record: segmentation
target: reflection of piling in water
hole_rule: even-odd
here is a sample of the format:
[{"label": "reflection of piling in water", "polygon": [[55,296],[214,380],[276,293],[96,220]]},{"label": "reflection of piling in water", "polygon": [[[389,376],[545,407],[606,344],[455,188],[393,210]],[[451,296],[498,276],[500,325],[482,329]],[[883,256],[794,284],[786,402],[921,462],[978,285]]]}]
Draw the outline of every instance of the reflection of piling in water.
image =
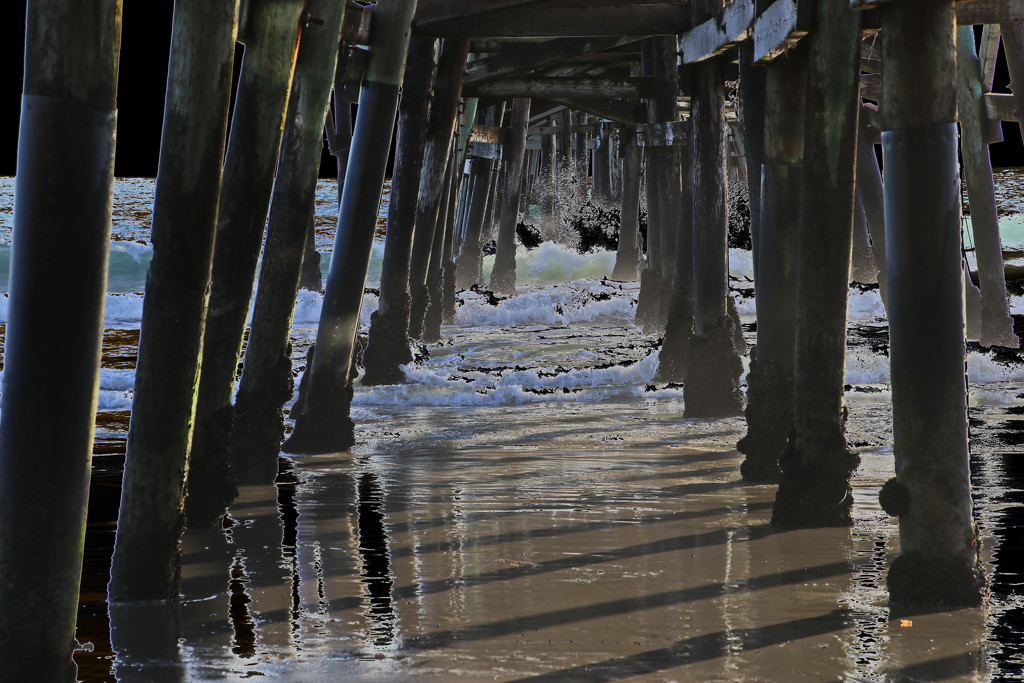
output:
[{"label": "reflection of piling in water", "polygon": [[359,476],[357,488],[358,494],[357,510],[358,518],[358,549],[362,560],[361,577],[368,606],[367,615],[371,623],[369,631],[370,641],[376,646],[386,646],[394,642],[396,617],[391,594],[394,586],[383,512],[383,489],[377,476],[372,473],[365,473]]},{"label": "reflection of piling in water", "polygon": [[278,471],[278,455],[285,430],[283,408],[293,392],[290,332],[307,235],[312,221],[318,163],[322,147],[321,137],[338,55],[338,41],[345,7],[329,0],[308,3],[307,11],[324,23],[305,26],[299,48],[275,182],[266,239],[242,373],[235,401],[230,444],[231,468],[238,483],[261,484],[273,483]]},{"label": "reflection of piling in water", "polygon": [[27,8],[25,67],[15,195],[16,203],[0,429],[0,636],[5,649],[3,680],[74,680],[76,670],[71,658],[82,560],[99,372],[110,229],[121,3],[108,0],[85,5],[32,2]]},{"label": "reflection of piling in water", "polygon": [[[883,92],[884,131],[882,135],[885,189],[893,410],[893,443],[897,477],[883,488],[883,505],[890,514],[899,514],[900,552],[887,575],[891,602],[898,607],[978,605],[985,593],[970,493],[964,352],[963,292],[959,234],[960,198],[957,176],[954,3],[911,0],[884,8],[883,60],[887,64]],[[931,67],[922,73],[919,66],[924,55]]]},{"label": "reflection of piling in water", "polygon": [[316,341],[316,351],[306,376],[308,400],[295,420],[295,428],[284,447],[291,452],[333,452],[349,448],[354,442],[354,425],[348,417],[352,393],[351,368],[359,315],[376,225],[376,214],[381,195],[409,42],[409,28],[416,8],[413,2],[399,5],[382,5],[376,12],[370,41],[374,44],[361,93],[347,175],[338,216],[338,227]]},{"label": "reflection of piling in water", "polygon": [[248,21],[245,49],[225,159],[206,330],[204,335],[202,365],[196,409],[195,431],[189,465],[186,515],[190,526],[217,525],[236,492],[228,458],[228,443],[232,418],[231,402],[266,220],[296,59],[299,17],[306,3],[296,0],[289,2],[253,4]]}]

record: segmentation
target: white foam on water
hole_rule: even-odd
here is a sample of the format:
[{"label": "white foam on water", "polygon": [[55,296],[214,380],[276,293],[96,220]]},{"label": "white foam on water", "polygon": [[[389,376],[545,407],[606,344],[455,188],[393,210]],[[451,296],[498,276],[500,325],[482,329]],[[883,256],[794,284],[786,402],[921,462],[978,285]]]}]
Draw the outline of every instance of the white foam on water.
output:
[{"label": "white foam on water", "polygon": [[967,369],[968,379],[971,384],[981,384],[1017,381],[1024,380],[1024,364],[998,362],[990,355],[971,352],[967,357]]},{"label": "white foam on water", "polygon": [[459,292],[457,298],[460,303],[456,310],[455,324],[475,327],[490,326],[562,325],[607,319],[632,323],[639,289],[634,283],[625,283],[579,280],[560,285],[545,287],[520,286],[518,295],[502,300],[496,305],[490,305],[485,295],[471,291]]},{"label": "white foam on water", "polygon": [[734,248],[729,248],[729,274],[733,277],[739,279],[745,279],[753,283],[753,256],[752,251]]},{"label": "white foam on water", "polygon": [[844,382],[851,385],[872,384],[886,384],[890,383],[889,357],[875,352],[863,347],[847,349]]},{"label": "white foam on water", "polygon": [[849,292],[847,314],[848,320],[859,320],[885,318],[886,314],[879,290],[874,290],[863,292],[851,287]]},{"label": "white foam on water", "polygon": [[[518,245],[516,253],[516,285],[547,285],[584,279],[599,279],[610,276],[615,264],[615,252],[604,250],[595,250],[581,255],[572,249],[553,242],[545,242],[535,249],[530,250]],[[490,255],[483,258],[483,280],[488,283],[496,256]]]}]

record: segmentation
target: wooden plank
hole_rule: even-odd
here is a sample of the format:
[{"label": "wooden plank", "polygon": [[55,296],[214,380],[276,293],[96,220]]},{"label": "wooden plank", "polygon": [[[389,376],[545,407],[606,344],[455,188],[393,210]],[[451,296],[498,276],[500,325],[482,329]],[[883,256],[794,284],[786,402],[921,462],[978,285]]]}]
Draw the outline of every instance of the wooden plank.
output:
[{"label": "wooden plank", "polygon": [[634,41],[633,37],[622,36],[611,38],[578,38],[550,40],[537,44],[530,44],[473,62],[468,68],[465,80],[465,85],[474,85],[490,81],[500,77],[524,72],[558,63],[568,58],[583,56]]},{"label": "wooden plank", "polygon": [[770,61],[791,47],[808,32],[801,26],[797,3],[793,0],[776,0],[762,12],[754,22],[754,60],[758,62]]},{"label": "wooden plank", "polygon": [[464,87],[463,97],[501,97],[506,98],[527,97],[552,99],[558,97],[590,97],[636,99],[654,96],[654,82],[649,78],[637,77],[625,78],[546,78],[524,79],[505,79]]},{"label": "wooden plank", "polygon": [[636,127],[636,140],[637,144],[644,147],[669,146],[685,146],[686,142],[689,123],[682,121],[670,121],[661,123],[641,124]]},{"label": "wooden plank", "polygon": [[688,5],[676,0],[546,0],[542,12],[529,5],[515,6],[489,12],[468,14],[464,9],[444,18],[418,21],[413,30],[416,36],[447,38],[452,37],[492,38],[534,36],[561,37],[624,36],[678,34],[690,29],[692,24]]},{"label": "wooden plank", "polygon": [[470,137],[470,142],[493,143],[500,144],[504,142],[507,135],[507,130],[496,126],[490,126],[479,124],[472,126]]},{"label": "wooden plank", "polygon": [[974,0],[969,2],[959,2],[956,6],[956,21],[961,25],[1008,23],[1024,21],[1024,0]]},{"label": "wooden plank", "polygon": [[470,17],[498,10],[521,7],[537,3],[541,0],[474,0],[471,4],[461,0],[421,0],[417,3],[414,25],[439,21],[455,18]]},{"label": "wooden plank", "polygon": [[634,124],[639,123],[633,104],[625,101],[610,99],[575,97],[553,97],[553,101],[563,104],[574,110],[582,111],[607,120],[628,124]]},{"label": "wooden plank", "polygon": [[984,96],[985,109],[987,117],[994,120],[1007,121],[1021,121],[1020,113],[1015,104],[1013,94],[991,93],[986,93]]},{"label": "wooden plank", "polygon": [[342,41],[352,45],[367,45],[369,41],[369,30],[372,13],[368,7],[352,3],[347,5],[342,28]]},{"label": "wooden plank", "polygon": [[470,158],[480,158],[496,160],[502,159],[504,146],[498,142],[482,141],[476,141],[471,138],[468,149],[467,156]]},{"label": "wooden plank", "polygon": [[715,56],[747,37],[755,16],[755,0],[737,0],[726,7],[720,15],[704,22],[680,36],[679,49],[684,64],[694,63]]}]

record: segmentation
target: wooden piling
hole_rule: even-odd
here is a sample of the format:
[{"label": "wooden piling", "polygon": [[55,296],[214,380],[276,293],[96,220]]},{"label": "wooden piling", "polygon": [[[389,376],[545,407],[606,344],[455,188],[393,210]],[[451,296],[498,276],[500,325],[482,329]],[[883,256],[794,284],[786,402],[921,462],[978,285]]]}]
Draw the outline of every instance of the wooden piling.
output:
[{"label": "wooden piling", "polygon": [[332,0],[309,0],[305,10],[317,21],[304,27],[298,53],[272,198],[266,241],[242,372],[235,403],[230,445],[231,468],[237,481],[246,484],[271,484],[277,478],[279,453],[285,430],[283,406],[293,394],[291,327],[308,227],[313,221],[315,192],[322,145],[321,137],[338,54],[338,43],[345,6]]},{"label": "wooden piling", "polygon": [[740,111],[746,168],[746,176],[748,187],[748,207],[750,215],[750,227],[755,285],[755,292],[757,285],[757,258],[760,229],[761,203],[761,169],[764,147],[766,94],[766,67],[754,63],[754,38],[749,38],[739,45],[739,75]]},{"label": "wooden piling", "polygon": [[783,475],[773,508],[772,524],[783,526],[819,527],[851,525],[852,494],[849,480],[860,459],[846,447],[844,393],[846,345],[846,320],[854,207],[854,183],[859,115],[860,15],[845,3],[816,0],[809,44],[804,120],[803,184],[798,232],[796,341],[794,371],[793,430],[788,447],[779,460]]},{"label": "wooden piling", "polygon": [[507,166],[505,170],[504,187],[498,237],[496,241],[496,257],[490,280],[490,290],[504,294],[514,294],[516,278],[516,255],[515,232],[519,213],[522,194],[522,179],[528,123],[531,103],[529,99],[517,98],[512,100]]},{"label": "wooden piling", "polygon": [[469,39],[444,40],[439,59],[434,94],[424,141],[423,157],[410,269],[410,292],[412,299],[409,328],[410,337],[419,339],[423,330],[423,322],[429,302],[426,285],[431,253],[442,203],[446,171],[451,153],[451,143],[458,116],[460,96],[469,48]]},{"label": "wooden piling", "polygon": [[[690,165],[691,169],[692,204],[693,296],[694,333],[688,349],[685,379],[685,412],[688,417],[715,417],[741,414],[743,406],[738,384],[743,367],[734,344],[735,322],[728,312],[728,285],[726,139],[724,108],[723,64],[721,58],[713,58],[694,65],[692,72]],[[694,21],[704,21],[722,8],[721,0],[702,0],[694,5]]]},{"label": "wooden piling", "polygon": [[954,3],[950,0],[904,0],[881,7],[884,69],[882,135],[889,286],[890,356],[896,477],[882,488],[882,507],[899,518],[900,554],[892,563],[887,579],[891,605],[897,609],[948,608],[980,604],[985,595],[985,578],[978,554],[978,536],[972,513],[968,434],[960,227],[960,197],[957,169]]},{"label": "wooden piling", "polygon": [[231,425],[231,401],[263,237],[297,51],[299,19],[306,3],[302,0],[279,0],[252,4],[249,14],[249,28],[224,164],[206,330],[204,335],[194,434],[187,478],[186,518],[190,527],[218,525],[236,492],[228,456],[228,441]]},{"label": "wooden piling", "polygon": [[0,450],[0,640],[5,646],[4,681],[76,680],[76,669],[72,661],[98,390],[109,243],[116,120],[115,103],[120,35],[121,0],[106,0],[91,3],[33,2],[27,5],[24,82],[19,138],[8,316],[4,357]]},{"label": "wooden piling", "polygon": [[446,258],[445,249],[450,245],[448,237],[454,226],[454,199],[453,194],[456,190],[456,173],[461,174],[461,169],[456,169],[456,153],[450,150],[448,166],[446,170],[438,215],[426,278],[424,285],[427,293],[426,302],[420,339],[426,343],[440,342],[442,313],[441,306],[443,269]]},{"label": "wooden piling", "polygon": [[961,156],[966,184],[982,302],[981,312],[982,320],[979,341],[983,347],[997,346],[1019,348],[1020,342],[1013,330],[1013,320],[1009,312],[991,161],[985,135],[986,118],[984,106],[980,64],[974,42],[974,35],[972,26],[960,26],[957,35],[957,93]]},{"label": "wooden piling", "polygon": [[373,242],[377,216],[408,48],[416,0],[400,3],[383,3],[375,7],[370,36],[371,55],[360,96],[347,175],[338,218],[338,226],[313,357],[306,374],[306,402],[296,416],[294,431],[284,445],[285,451],[299,453],[328,453],[346,450],[354,444],[354,425],[349,416],[352,393],[351,369],[360,310]]},{"label": "wooden piling", "polygon": [[757,247],[754,254],[757,320],[757,344],[751,355],[746,408],[747,434],[736,446],[746,456],[740,471],[747,481],[778,483],[781,477],[778,460],[786,447],[793,423],[793,372],[797,297],[798,231],[803,173],[804,131],[804,103],[808,53],[805,45],[801,44],[765,67],[764,101],[763,164],[757,173],[760,180],[759,196],[761,201]]},{"label": "wooden piling", "polygon": [[635,129],[630,128],[622,138],[623,152],[623,189],[620,216],[619,237],[615,264],[612,275],[614,280],[634,281],[638,278],[641,261],[639,226],[639,214],[640,192],[642,178],[641,149],[637,144]]},{"label": "wooden piling", "polygon": [[856,175],[856,202],[862,209],[870,238],[880,296],[884,306],[888,308],[888,273],[886,253],[884,196],[881,172],[875,150],[875,142],[878,132],[874,125],[864,113],[864,108],[870,106],[862,103],[862,113],[859,124]]},{"label": "wooden piling", "polygon": [[146,600],[174,601],[178,596],[180,537],[182,532],[185,477],[188,470],[219,201],[238,14],[237,0],[202,3],[189,0],[175,1],[160,156],[152,224],[153,255],[147,276],[132,410],[108,600],[112,603]]},{"label": "wooden piling", "polygon": [[427,121],[431,85],[434,77],[436,40],[417,37],[411,41],[398,118],[395,158],[382,264],[378,310],[372,315],[367,345],[363,353],[364,374],[361,380],[364,385],[394,384],[404,382],[406,377],[399,367],[413,360],[408,333],[411,301],[409,286],[410,260],[423,157],[424,128]]},{"label": "wooden piling", "polygon": [[[480,273],[482,260],[481,239],[487,216],[493,182],[493,160],[484,158],[472,158],[470,162],[471,168],[471,191],[466,219],[466,229],[465,236],[460,246],[456,267],[456,288],[467,289],[474,284],[480,283]],[[488,106],[481,117],[483,125],[493,126],[500,122],[504,104]]]}]

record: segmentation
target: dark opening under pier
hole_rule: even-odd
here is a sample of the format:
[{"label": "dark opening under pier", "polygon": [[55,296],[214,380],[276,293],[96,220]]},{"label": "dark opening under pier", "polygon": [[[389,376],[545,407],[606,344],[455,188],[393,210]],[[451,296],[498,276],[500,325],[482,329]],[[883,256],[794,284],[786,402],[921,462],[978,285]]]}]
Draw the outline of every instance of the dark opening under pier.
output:
[{"label": "dark opening under pier", "polygon": [[168,61],[144,66],[166,77],[155,178],[115,178],[115,161],[132,59],[120,0],[28,0],[16,166],[0,185],[0,263],[10,263],[2,298],[3,371],[0,424],[0,680],[482,680],[1019,680],[1024,673],[1023,535],[1024,295],[1024,0],[173,0]]}]

